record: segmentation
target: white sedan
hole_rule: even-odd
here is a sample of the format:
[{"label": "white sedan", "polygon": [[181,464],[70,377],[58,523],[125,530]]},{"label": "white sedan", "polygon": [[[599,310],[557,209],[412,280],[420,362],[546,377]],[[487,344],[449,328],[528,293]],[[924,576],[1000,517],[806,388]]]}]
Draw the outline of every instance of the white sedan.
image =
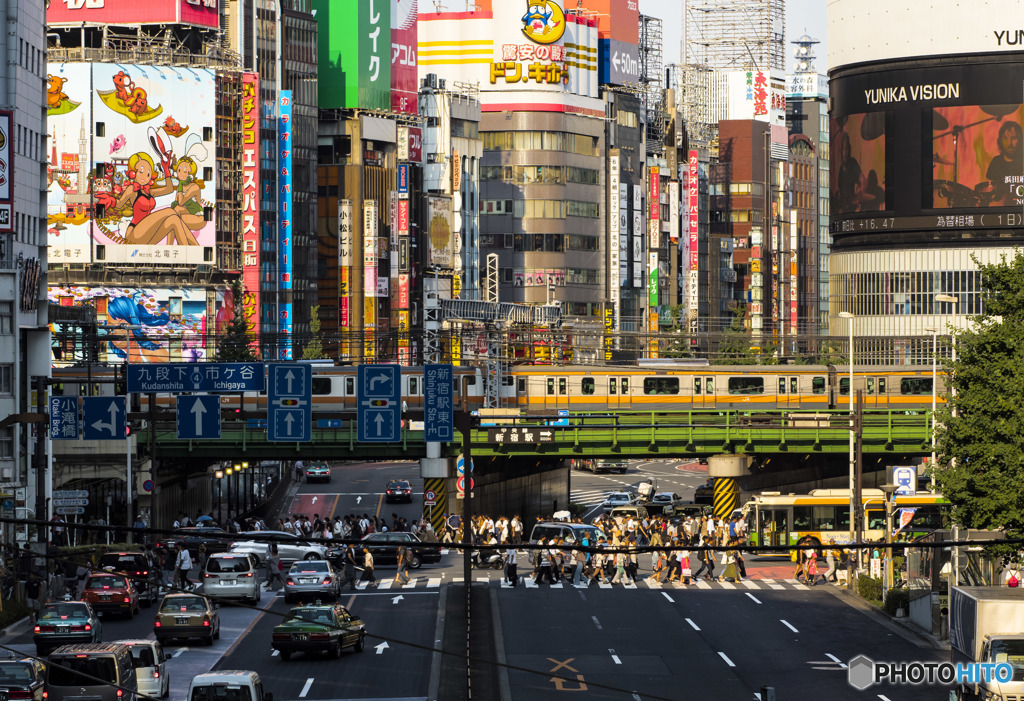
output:
[{"label": "white sedan", "polygon": [[619,507],[632,505],[636,503],[636,497],[632,493],[626,492],[611,492],[602,504],[603,509],[607,512]]},{"label": "white sedan", "polygon": [[271,543],[277,544],[278,554],[282,562],[289,563],[301,560],[321,560],[326,559],[327,550],[326,546],[300,540],[293,534],[281,531],[267,531],[252,531],[239,533],[238,537],[246,539],[232,542],[229,547],[230,553],[245,553],[254,555],[261,564],[265,562],[270,553],[270,547]]}]

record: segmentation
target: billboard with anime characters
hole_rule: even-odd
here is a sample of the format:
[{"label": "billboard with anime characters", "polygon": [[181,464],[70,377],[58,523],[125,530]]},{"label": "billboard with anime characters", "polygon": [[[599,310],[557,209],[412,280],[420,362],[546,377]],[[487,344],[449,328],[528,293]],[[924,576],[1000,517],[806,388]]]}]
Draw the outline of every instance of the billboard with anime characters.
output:
[{"label": "billboard with anime characters", "polygon": [[[104,362],[121,362],[131,353],[130,362],[200,362],[214,357],[216,350],[214,342],[217,335],[224,332],[235,311],[230,289],[216,291],[212,299],[213,309],[206,288],[141,288],[117,287],[51,286],[48,291],[49,302],[63,306],[91,306],[96,309],[97,318],[107,326],[107,339],[100,351],[100,359]],[[117,326],[130,327],[130,341],[128,328],[119,334]]]},{"label": "billboard with anime characters", "polygon": [[47,66],[47,126],[51,137],[48,158],[48,242],[50,263],[101,263],[149,265],[194,265],[213,262],[216,165],[214,156],[215,74],[206,70],[119,64],[58,63]]}]

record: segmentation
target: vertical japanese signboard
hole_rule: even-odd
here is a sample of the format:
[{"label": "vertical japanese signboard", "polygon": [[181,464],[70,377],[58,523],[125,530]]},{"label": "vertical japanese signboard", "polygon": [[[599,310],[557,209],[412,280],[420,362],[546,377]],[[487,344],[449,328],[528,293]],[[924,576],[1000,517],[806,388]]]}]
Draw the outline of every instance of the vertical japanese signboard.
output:
[{"label": "vertical japanese signboard", "polygon": [[669,235],[671,244],[676,245],[679,241],[679,218],[680,214],[679,209],[679,182],[674,180],[668,183],[669,193]]},{"label": "vertical japanese signboard", "polygon": [[[245,292],[243,311],[247,329],[258,332],[260,315],[259,305],[260,273],[260,181],[259,76],[254,73],[244,73],[242,77],[242,101],[241,110],[242,132],[242,243],[243,250],[242,279]],[[259,352],[258,340],[254,337],[253,350]]]},{"label": "vertical japanese signboard", "polygon": [[418,110],[417,90],[418,86],[417,63],[417,26],[418,0],[391,0],[391,42],[390,46],[391,68],[391,111],[401,113],[416,114]]},{"label": "vertical japanese signboard", "polygon": [[278,249],[279,289],[281,293],[281,302],[279,308],[279,332],[281,338],[278,355],[280,360],[293,360],[292,339],[293,324],[292,283],[293,246],[292,237],[292,174],[291,103],[292,95],[290,90],[281,90],[278,97],[279,134],[278,139],[278,186],[279,190],[278,205]]},{"label": "vertical japanese signboard", "polygon": [[616,317],[619,306],[621,280],[620,271],[621,252],[619,242],[620,230],[620,205],[619,196],[620,174],[620,157],[617,153],[609,156],[608,184],[609,220],[609,295]]},{"label": "vertical japanese signboard", "polygon": [[649,186],[648,199],[649,211],[648,215],[649,245],[650,249],[656,249],[660,247],[660,183],[659,168],[656,166],[649,169]]},{"label": "vertical japanese signboard", "polygon": [[351,270],[354,260],[353,206],[351,200],[338,200],[338,272],[339,278],[338,323],[342,336],[342,356],[347,357],[350,351],[346,330],[350,328],[351,296]]},{"label": "vertical japanese signboard", "polygon": [[[318,104],[323,109],[355,108],[387,110],[392,108],[392,86],[391,71],[393,50],[391,9],[393,0],[313,0],[312,6],[318,26],[318,63],[322,70],[329,69],[337,75],[344,76],[344,80],[321,80],[318,84]],[[413,22],[412,37],[410,48],[416,50],[415,27],[416,10],[409,6]],[[402,66],[411,70],[415,87],[416,67]],[[401,0],[400,5],[406,5],[409,0]]]},{"label": "vertical japanese signboard", "polygon": [[363,204],[363,267],[364,283],[363,287],[364,307],[364,317],[363,322],[365,335],[364,358],[371,359],[376,356],[375,333],[377,322],[377,307],[376,302],[378,253],[377,255],[378,205],[376,200],[366,199]]},{"label": "vertical japanese signboard", "polygon": [[699,305],[699,273],[698,264],[699,260],[698,213],[698,152],[695,148],[689,151],[687,184],[688,188],[688,225],[690,252],[688,288],[688,303],[690,326],[690,334],[696,334],[698,325],[697,320]]}]

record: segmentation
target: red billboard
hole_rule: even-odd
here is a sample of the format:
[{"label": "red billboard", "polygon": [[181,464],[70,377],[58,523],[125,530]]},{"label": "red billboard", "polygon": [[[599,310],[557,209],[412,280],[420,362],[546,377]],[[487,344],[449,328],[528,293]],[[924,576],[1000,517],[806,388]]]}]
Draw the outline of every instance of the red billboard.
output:
[{"label": "red billboard", "polygon": [[585,10],[596,14],[599,38],[606,39],[613,39],[635,45],[639,44],[639,21],[638,0],[582,0],[582,6]]},{"label": "red billboard", "polygon": [[259,305],[260,275],[260,182],[259,76],[254,73],[244,73],[241,111],[242,131],[242,234],[243,256],[244,315],[248,329],[257,333],[260,318]]},{"label": "red billboard", "polygon": [[391,0],[391,108],[394,112],[417,114],[418,110],[417,94],[418,90],[417,45],[418,38],[417,25],[418,0]]},{"label": "red billboard", "polygon": [[135,0],[57,0],[48,4],[46,19],[49,26],[72,25],[92,25],[189,24],[215,28],[219,27],[218,0],[146,0],[142,2]]}]

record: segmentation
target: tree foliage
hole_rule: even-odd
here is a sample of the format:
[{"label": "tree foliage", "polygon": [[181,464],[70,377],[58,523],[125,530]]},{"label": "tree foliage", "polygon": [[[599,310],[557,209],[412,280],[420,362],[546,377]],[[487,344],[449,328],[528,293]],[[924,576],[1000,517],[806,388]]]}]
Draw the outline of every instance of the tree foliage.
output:
[{"label": "tree foliage", "polygon": [[729,328],[725,333],[718,350],[718,356],[714,364],[723,365],[753,365],[758,364],[758,355],[752,348],[752,337],[744,328],[745,308],[738,308],[735,312]]},{"label": "tree foliage", "polygon": [[310,321],[310,327],[311,337],[303,349],[302,358],[306,360],[312,360],[325,358],[321,334],[321,322],[319,318],[319,305],[316,305],[311,308]]},{"label": "tree foliage", "polygon": [[232,291],[234,314],[228,322],[226,330],[219,343],[217,355],[217,360],[221,362],[249,362],[259,360],[252,348],[253,337],[244,316],[244,290],[241,280],[237,279],[232,283]]},{"label": "tree foliage", "polygon": [[970,329],[955,333],[956,362],[946,362],[947,383],[952,389],[945,408],[938,413],[939,428],[937,442],[939,458],[935,478],[943,493],[954,505],[954,519],[962,526],[981,529],[1004,529],[1009,537],[1024,536],[1024,259],[1018,251],[1012,260],[1003,259],[999,264],[979,265],[983,283],[983,314],[971,317]]}]

